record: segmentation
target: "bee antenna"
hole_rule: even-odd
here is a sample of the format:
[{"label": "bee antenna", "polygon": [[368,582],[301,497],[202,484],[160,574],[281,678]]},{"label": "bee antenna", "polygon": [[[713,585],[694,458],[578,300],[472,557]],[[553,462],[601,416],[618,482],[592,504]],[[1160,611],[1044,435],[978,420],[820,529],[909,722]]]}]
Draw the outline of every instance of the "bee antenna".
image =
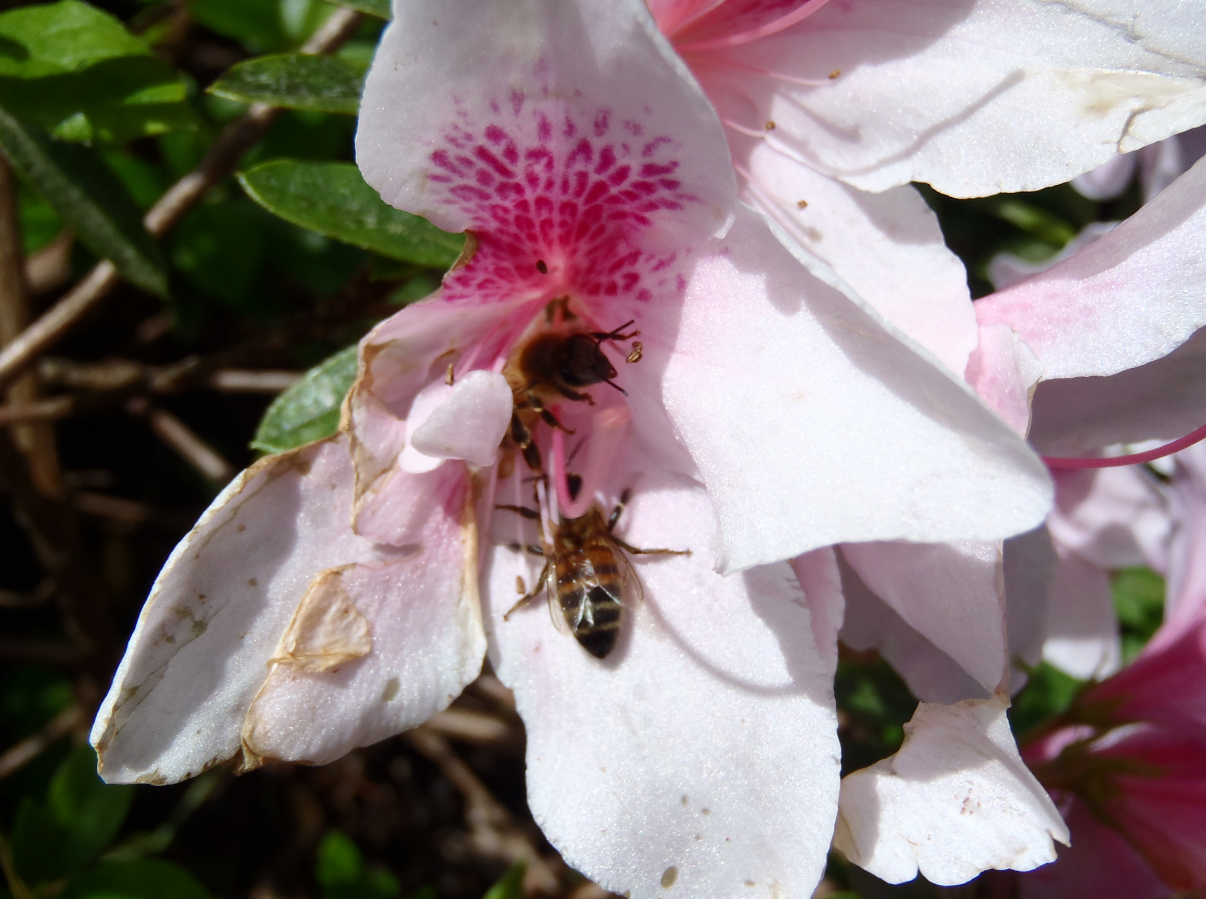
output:
[{"label": "bee antenna", "polygon": [[617,390],[626,397],[628,397],[627,391],[609,379],[605,379],[605,383]]}]

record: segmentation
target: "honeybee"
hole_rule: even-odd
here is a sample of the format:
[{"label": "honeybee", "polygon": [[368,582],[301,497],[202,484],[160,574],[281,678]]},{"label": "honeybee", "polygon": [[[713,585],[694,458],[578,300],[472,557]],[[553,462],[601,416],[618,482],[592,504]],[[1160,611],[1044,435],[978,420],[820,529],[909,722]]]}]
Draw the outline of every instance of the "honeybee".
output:
[{"label": "honeybee", "polygon": [[[542,458],[531,434],[538,418],[549,426],[571,433],[545,405],[560,398],[594,405],[594,399],[581,389],[605,382],[626,396],[627,392],[613,381],[618,372],[601,349],[605,341],[627,341],[639,336],[640,332],[622,333],[635,322],[631,320],[609,332],[571,331],[550,331],[539,334],[522,345],[506,364],[502,372],[513,392],[514,406],[508,438],[519,448],[529,468],[538,474],[542,472]],[[638,341],[626,357],[629,362],[639,361],[643,349]]]},{"label": "honeybee", "polygon": [[[546,559],[534,590],[522,597],[503,619],[545,591],[554,622],[559,623],[553,606],[554,598],[560,607],[565,624],[583,648],[596,658],[603,659],[614,649],[622,623],[624,606],[634,597],[643,602],[643,587],[625,552],[637,555],[691,555],[691,550],[639,549],[615,536],[614,529],[630,496],[630,490],[625,490],[609,518],[604,519],[602,510],[597,504],[581,516],[571,519],[562,518],[554,532],[551,550],[528,547]],[[539,519],[539,514],[533,510],[518,506],[501,505],[497,508],[512,510],[530,519]]]}]

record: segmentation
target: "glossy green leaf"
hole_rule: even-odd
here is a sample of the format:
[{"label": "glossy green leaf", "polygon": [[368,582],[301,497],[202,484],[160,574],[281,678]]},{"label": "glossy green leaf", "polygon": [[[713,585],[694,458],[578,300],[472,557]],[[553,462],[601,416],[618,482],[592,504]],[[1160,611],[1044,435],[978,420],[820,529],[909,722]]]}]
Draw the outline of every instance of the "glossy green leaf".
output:
[{"label": "glossy green leaf", "polygon": [[357,113],[367,66],[355,61],[339,57],[294,53],[256,57],[233,66],[208,88],[209,92],[225,98],[249,103],[260,102],[284,108],[352,115]]},{"label": "glossy green leaf", "polygon": [[352,9],[380,18],[388,20],[392,18],[392,14],[390,0],[326,0],[336,5]]},{"label": "glossy green leaf", "polygon": [[1160,575],[1148,568],[1134,567],[1119,571],[1114,575],[1111,585],[1114,604],[1120,626],[1124,664],[1134,658],[1147,643],[1163,622],[1164,616],[1165,581]]},{"label": "glossy green leaf", "polygon": [[280,217],[338,240],[375,251],[389,257],[426,266],[447,268],[456,260],[463,245],[463,236],[443,232],[421,218],[388,206],[363,179],[355,165],[348,163],[316,163],[287,159],[266,162],[239,174],[239,180],[250,197]]},{"label": "glossy green leaf", "polygon": [[127,815],[134,791],[134,787],[105,784],[96,774],[96,755],[90,747],[85,746],[72,753],[56,773],[51,782],[46,803],[39,803],[26,798],[18,812],[13,830],[12,847],[15,864],[25,880],[31,883],[48,881],[71,873],[96,856],[111,842]]},{"label": "glossy green leaf", "polygon": [[196,20],[211,30],[240,42],[253,53],[271,52],[296,48],[304,42],[331,12],[330,6],[318,0],[193,0],[189,8]]},{"label": "glossy green leaf", "polygon": [[266,453],[277,453],[330,436],[338,430],[341,405],[356,376],[357,366],[357,346],[352,346],[330,357],[307,373],[299,382],[282,393],[269,407],[260,423],[251,447]]},{"label": "glossy green leaf", "polygon": [[94,253],[111,261],[122,275],[133,284],[159,296],[167,296],[166,267],[158,247],[143,226],[139,210],[118,178],[93,151],[87,148],[49,139],[25,125],[0,106],[0,149],[28,181],[38,189],[62,219]]},{"label": "glossy green leaf", "polygon": [[57,899],[210,899],[210,893],[183,868],[162,860],[139,860],[107,863],[73,880]]},{"label": "glossy green leaf", "polygon": [[145,43],[127,31],[117,19],[77,0],[62,0],[58,3],[23,7],[0,15],[0,103],[14,114],[61,138],[86,142],[101,140],[118,142],[177,129],[195,127],[196,119],[186,101],[186,84],[173,67],[153,56]]}]

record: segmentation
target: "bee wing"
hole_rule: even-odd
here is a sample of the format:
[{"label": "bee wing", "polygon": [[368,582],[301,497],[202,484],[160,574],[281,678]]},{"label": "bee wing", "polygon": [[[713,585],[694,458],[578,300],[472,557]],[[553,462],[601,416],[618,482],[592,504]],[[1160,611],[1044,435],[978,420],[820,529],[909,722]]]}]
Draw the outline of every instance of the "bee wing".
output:
[{"label": "bee wing", "polygon": [[569,634],[570,630],[557,595],[556,566],[550,560],[545,579],[545,589],[549,614],[557,631],[564,634]]},{"label": "bee wing", "polygon": [[625,551],[618,545],[613,544],[623,590],[623,599],[621,604],[630,607],[629,598],[634,597],[637,603],[643,603],[644,599],[643,585],[639,577],[635,567]]}]

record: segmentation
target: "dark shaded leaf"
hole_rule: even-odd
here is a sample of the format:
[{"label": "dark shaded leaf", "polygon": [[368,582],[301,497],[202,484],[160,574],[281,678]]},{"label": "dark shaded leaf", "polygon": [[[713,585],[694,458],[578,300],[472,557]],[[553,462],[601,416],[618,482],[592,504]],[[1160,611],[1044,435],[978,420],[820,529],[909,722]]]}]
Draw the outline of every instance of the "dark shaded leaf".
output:
[{"label": "dark shaded leaf", "polygon": [[280,0],[194,0],[190,5],[191,14],[202,24],[213,31],[241,42],[249,50],[258,53],[287,50],[300,46],[331,12],[330,7],[318,0],[295,0],[291,3]]},{"label": "dark shaded leaf", "polygon": [[172,262],[196,288],[206,295],[220,299],[236,308],[246,309],[250,300],[264,261],[265,236],[259,210],[241,197],[237,202],[228,201],[203,205],[191,211],[170,236],[170,254]]},{"label": "dark shaded leaf", "polygon": [[58,899],[170,899],[210,899],[210,893],[184,869],[168,862],[157,860],[140,860],[124,862],[109,862],[72,881]]},{"label": "dark shaded leaf", "polygon": [[447,268],[455,261],[463,245],[463,236],[443,232],[421,218],[388,206],[363,179],[355,165],[348,163],[313,163],[283,159],[266,162],[239,174],[239,180],[250,197],[281,218],[350,244],[373,250],[389,257],[426,266]]},{"label": "dark shaded leaf", "polygon": [[315,870],[315,878],[323,888],[322,893],[323,899],[393,899],[402,891],[395,875],[380,867],[368,868],[358,847],[348,836],[336,829],[326,832],[318,847]]},{"label": "dark shaded leaf", "polygon": [[490,889],[484,894],[483,899],[523,899],[523,877],[526,867],[522,860],[514,863]]},{"label": "dark shaded leaf", "polygon": [[25,7],[0,15],[0,103],[16,115],[61,138],[86,142],[96,140],[120,141],[195,126],[195,117],[185,101],[187,87],[177,71],[153,56],[145,43],[129,33],[116,18],[75,0],[64,0],[58,3]]},{"label": "dark shaded leaf", "polygon": [[225,98],[249,103],[261,102],[284,108],[352,115],[357,113],[367,65],[340,57],[296,53],[256,57],[233,66],[208,88],[209,92]]},{"label": "dark shaded leaf", "polygon": [[44,195],[66,225],[74,230],[82,242],[97,255],[110,260],[124,277],[133,284],[161,297],[167,296],[166,267],[158,247],[143,226],[139,210],[118,178],[91,149],[49,139],[27,127],[0,106],[0,147],[20,173]]},{"label": "dark shaded leaf", "polygon": [[28,882],[37,883],[55,879],[71,873],[100,853],[114,837],[124,820],[133,797],[134,787],[105,784],[96,774],[96,755],[90,747],[85,746],[73,752],[52,778],[45,805],[26,798],[19,811],[13,828],[12,849],[17,868]]},{"label": "dark shaded leaf", "polygon": [[[333,435],[338,429],[341,405],[356,376],[357,364],[357,346],[352,346],[330,357],[306,373],[302,380],[281,394],[269,407],[260,423],[250,447],[267,453],[281,452]],[[340,857],[337,847],[332,849],[331,865],[335,865]]]},{"label": "dark shaded leaf", "polygon": [[1015,734],[1025,734],[1028,730],[1067,708],[1080,688],[1082,683],[1044,661],[1029,671],[1027,684],[1015,698],[1009,712],[1010,721]]},{"label": "dark shaded leaf", "polygon": [[352,9],[380,18],[388,20],[392,18],[390,0],[326,0],[336,5]]}]

